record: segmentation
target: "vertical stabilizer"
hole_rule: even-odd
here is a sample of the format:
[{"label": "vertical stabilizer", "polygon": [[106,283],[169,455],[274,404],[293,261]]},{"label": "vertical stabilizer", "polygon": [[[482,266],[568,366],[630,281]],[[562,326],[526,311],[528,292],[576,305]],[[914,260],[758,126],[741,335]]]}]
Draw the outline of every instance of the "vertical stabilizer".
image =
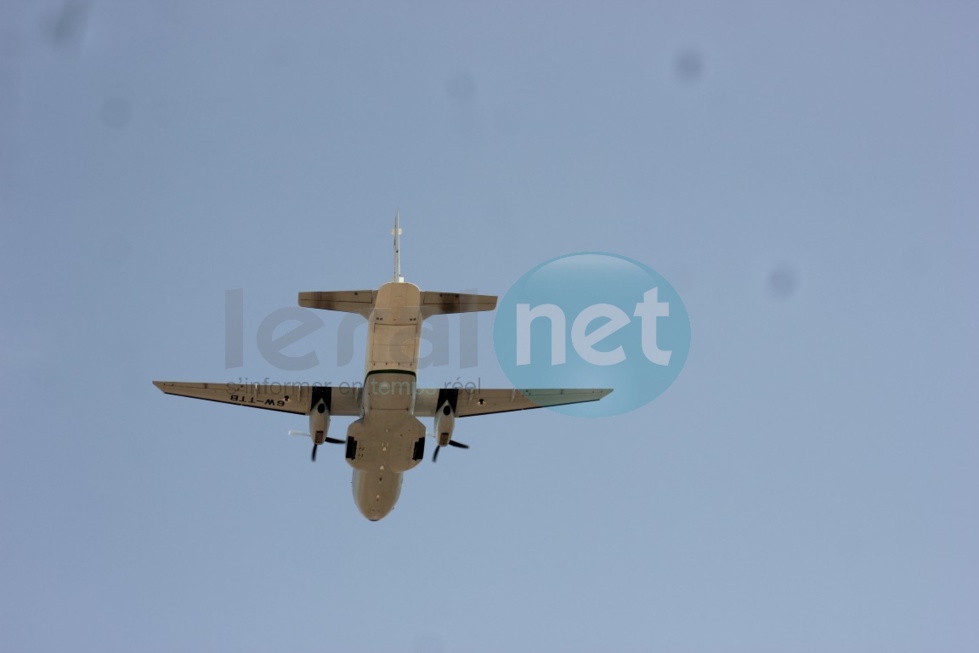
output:
[{"label": "vertical stabilizer", "polygon": [[399,283],[404,282],[404,278],[401,274],[400,255],[400,236],[402,232],[400,225],[399,212],[396,211],[394,227],[391,233],[394,237],[394,273],[392,281]]}]

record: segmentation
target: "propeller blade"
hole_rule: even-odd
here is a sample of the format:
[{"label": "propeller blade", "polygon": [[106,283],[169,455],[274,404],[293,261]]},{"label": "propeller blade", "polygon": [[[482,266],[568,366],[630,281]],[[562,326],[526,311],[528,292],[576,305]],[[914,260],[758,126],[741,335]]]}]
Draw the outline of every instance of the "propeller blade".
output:
[{"label": "propeller blade", "polygon": [[[452,440],[450,440],[448,444],[454,447],[465,449],[470,449],[469,445],[459,442]],[[441,446],[437,446],[433,454],[432,463],[437,462],[437,460]]]},{"label": "propeller blade", "polygon": [[312,450],[311,457],[311,461],[315,463],[318,445],[314,443]]},{"label": "propeller blade", "polygon": [[[288,431],[288,435],[311,437],[309,433],[302,431],[292,429]],[[346,440],[342,439],[338,439],[329,437],[325,437],[324,440],[325,442],[337,444],[345,444]]]}]

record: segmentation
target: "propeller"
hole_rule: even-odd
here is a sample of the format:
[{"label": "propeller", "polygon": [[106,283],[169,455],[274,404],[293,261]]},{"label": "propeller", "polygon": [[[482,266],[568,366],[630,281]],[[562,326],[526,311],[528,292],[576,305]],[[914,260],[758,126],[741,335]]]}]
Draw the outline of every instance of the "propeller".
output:
[{"label": "propeller", "polygon": [[[469,445],[452,440],[450,440],[449,445],[459,448],[464,449],[470,449]],[[438,456],[441,446],[437,446],[433,454],[433,463],[437,461]]]},{"label": "propeller", "polygon": [[[324,436],[324,442],[336,444],[345,444],[345,440],[338,439]],[[310,433],[292,429],[288,431],[288,435],[294,435],[310,437]],[[314,442],[311,454],[311,460],[315,463],[318,444]]]}]

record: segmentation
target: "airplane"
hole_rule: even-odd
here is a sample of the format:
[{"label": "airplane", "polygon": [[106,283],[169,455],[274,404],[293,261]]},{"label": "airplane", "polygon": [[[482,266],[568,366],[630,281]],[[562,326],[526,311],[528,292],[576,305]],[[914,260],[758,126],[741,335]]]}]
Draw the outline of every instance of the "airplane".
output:
[{"label": "airplane", "polygon": [[[153,381],[154,385],[167,394],[309,416],[309,433],[289,432],[309,436],[313,444],[311,459],[315,461],[318,446],[324,443],[345,444],[345,458],[353,469],[352,490],[357,507],[368,520],[378,521],[390,513],[400,497],[403,473],[419,465],[425,455],[426,429],[419,417],[433,417],[436,446],[432,460],[436,462],[440,448],[451,446],[465,449],[469,446],[452,439],[456,418],[596,401],[611,393],[613,389],[548,389],[416,388],[422,322],[434,315],[495,310],[497,296],[446,292],[422,291],[402,277],[400,258],[400,215],[396,213],[394,224],[394,272],[392,280],[375,290],[299,292],[300,307],[356,313],[368,319],[368,334],[365,375],[362,387],[339,387],[302,384],[250,384]],[[349,425],[345,440],[327,436],[331,416],[350,416],[358,418]]]}]

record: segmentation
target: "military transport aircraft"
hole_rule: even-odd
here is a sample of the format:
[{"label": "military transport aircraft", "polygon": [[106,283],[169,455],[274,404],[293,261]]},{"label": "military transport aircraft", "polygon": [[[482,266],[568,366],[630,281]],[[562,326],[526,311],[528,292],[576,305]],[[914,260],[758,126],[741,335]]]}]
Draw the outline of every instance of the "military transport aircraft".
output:
[{"label": "military transport aircraft", "polygon": [[[309,416],[309,436],[313,441],[312,458],[315,462],[317,447],[323,443],[345,444],[346,459],[353,469],[353,494],[360,512],[374,522],[386,516],[394,507],[400,495],[403,473],[417,466],[424,457],[426,430],[419,417],[434,417],[435,461],[442,446],[469,447],[452,439],[456,418],[594,401],[608,395],[612,389],[502,389],[460,388],[424,389],[415,387],[423,320],[433,315],[494,310],[496,296],[424,291],[403,279],[400,268],[400,220],[396,213],[394,231],[394,278],[376,290],[299,292],[299,306],[360,314],[369,321],[365,379],[361,388],[311,386],[307,384],[268,384],[198,383],[154,381],[154,385],[169,394]],[[345,441],[327,436],[331,415],[358,417],[349,425]]]}]

